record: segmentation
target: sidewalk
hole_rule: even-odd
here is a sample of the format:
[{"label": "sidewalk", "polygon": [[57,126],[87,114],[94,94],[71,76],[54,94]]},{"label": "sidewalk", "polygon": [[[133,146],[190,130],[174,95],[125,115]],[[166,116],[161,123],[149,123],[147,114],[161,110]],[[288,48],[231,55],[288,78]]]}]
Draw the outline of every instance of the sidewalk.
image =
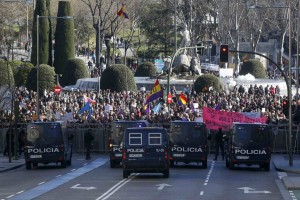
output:
[{"label": "sidewalk", "polygon": [[9,171],[15,169],[16,169],[23,166],[24,164],[25,166],[25,161],[22,155],[22,157],[21,157],[17,160],[15,160],[13,156],[11,159],[11,162],[9,162],[9,158],[5,156],[1,155],[0,156],[0,173]]},{"label": "sidewalk", "polygon": [[273,156],[272,154],[272,159],[274,166],[277,171],[292,173],[295,173],[295,175],[289,176],[283,176],[282,179],[281,179],[287,190],[300,190],[300,156],[298,155],[293,155],[292,159],[293,161],[293,165],[291,166],[289,166],[289,155],[285,154],[274,154]]}]

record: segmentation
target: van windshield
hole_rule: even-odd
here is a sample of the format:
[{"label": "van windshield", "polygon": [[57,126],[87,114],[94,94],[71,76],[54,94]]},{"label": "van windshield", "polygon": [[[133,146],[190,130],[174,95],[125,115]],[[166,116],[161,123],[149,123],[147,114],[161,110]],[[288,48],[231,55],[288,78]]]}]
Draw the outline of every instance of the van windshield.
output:
[{"label": "van windshield", "polygon": [[26,139],[29,144],[34,145],[52,145],[61,144],[63,141],[63,136],[62,129],[61,125],[56,123],[54,124],[46,123],[48,124],[29,124],[27,128],[27,134]]},{"label": "van windshield", "polygon": [[204,124],[186,123],[173,123],[171,127],[170,139],[171,143],[178,145],[200,145],[206,143],[207,138],[207,134],[205,125]]},{"label": "van windshield", "polygon": [[260,146],[269,146],[270,142],[270,132],[267,126],[254,125],[254,126],[249,125],[243,126],[242,125],[236,127],[235,130],[234,140],[235,146],[240,147],[244,147],[245,145],[254,144]]}]

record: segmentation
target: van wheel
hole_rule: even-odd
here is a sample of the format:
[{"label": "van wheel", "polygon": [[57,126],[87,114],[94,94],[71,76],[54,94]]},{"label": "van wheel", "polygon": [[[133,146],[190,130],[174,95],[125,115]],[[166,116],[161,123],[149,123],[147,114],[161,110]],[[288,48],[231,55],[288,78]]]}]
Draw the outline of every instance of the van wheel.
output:
[{"label": "van wheel", "polygon": [[67,164],[65,160],[63,161],[61,161],[61,166],[62,168],[66,168]]},{"label": "van wheel", "polygon": [[169,178],[169,169],[167,169],[163,171],[163,174],[164,178]]},{"label": "van wheel", "polygon": [[202,162],[202,167],[205,169],[207,169],[207,160]]},{"label": "van wheel", "polygon": [[116,166],[116,162],[114,160],[110,160],[110,168],[115,168]]},{"label": "van wheel", "polygon": [[128,178],[129,174],[129,172],[127,170],[123,169],[123,178]]},{"label": "van wheel", "polygon": [[234,163],[231,161],[229,161],[229,169],[233,170],[234,168]]},{"label": "van wheel", "polygon": [[31,162],[26,162],[26,169],[29,170],[31,169]]},{"label": "van wheel", "polygon": [[264,167],[265,169],[265,171],[270,171],[270,162],[267,162]]}]

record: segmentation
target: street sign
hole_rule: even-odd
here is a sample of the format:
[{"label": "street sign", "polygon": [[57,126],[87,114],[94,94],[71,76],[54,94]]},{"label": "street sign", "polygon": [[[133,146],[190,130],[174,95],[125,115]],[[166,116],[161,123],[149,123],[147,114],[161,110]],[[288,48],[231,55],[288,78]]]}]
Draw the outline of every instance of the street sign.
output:
[{"label": "street sign", "polygon": [[54,87],[54,93],[59,94],[61,93],[62,89],[61,87],[57,85],[57,86]]}]

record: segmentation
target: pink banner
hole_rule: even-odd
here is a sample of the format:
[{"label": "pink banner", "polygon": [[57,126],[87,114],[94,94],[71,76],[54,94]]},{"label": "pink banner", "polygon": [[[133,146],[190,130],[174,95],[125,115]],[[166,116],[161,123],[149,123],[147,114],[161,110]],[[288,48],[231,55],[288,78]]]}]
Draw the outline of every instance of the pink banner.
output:
[{"label": "pink banner", "polygon": [[235,122],[252,123],[260,123],[265,124],[266,122],[266,117],[256,118],[250,118],[240,113],[236,112],[229,112],[217,110],[210,108],[204,107],[203,110],[203,119],[208,129],[213,130],[218,130],[219,126],[220,127],[225,131],[229,130],[230,126]]}]

